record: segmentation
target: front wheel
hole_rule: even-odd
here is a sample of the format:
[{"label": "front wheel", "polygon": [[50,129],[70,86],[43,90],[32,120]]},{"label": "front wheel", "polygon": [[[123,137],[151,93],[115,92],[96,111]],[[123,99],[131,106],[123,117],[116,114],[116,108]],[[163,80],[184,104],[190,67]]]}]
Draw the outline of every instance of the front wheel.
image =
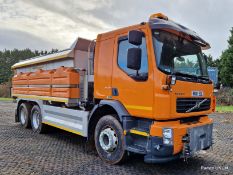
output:
[{"label": "front wheel", "polygon": [[113,164],[117,164],[121,163],[125,159],[126,155],[124,147],[124,140],[123,129],[120,123],[114,116],[115,115],[106,115],[101,118],[98,122],[95,129],[95,146],[98,153],[101,159],[102,159],[108,163]]}]

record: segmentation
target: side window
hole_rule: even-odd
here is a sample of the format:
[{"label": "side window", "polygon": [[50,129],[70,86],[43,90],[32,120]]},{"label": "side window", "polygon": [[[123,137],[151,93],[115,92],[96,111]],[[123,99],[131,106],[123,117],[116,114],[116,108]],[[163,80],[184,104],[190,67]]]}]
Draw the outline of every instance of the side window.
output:
[{"label": "side window", "polygon": [[[140,46],[136,46],[134,45],[129,43],[127,38],[121,39],[119,40],[118,51],[118,64],[121,69],[131,77],[136,80],[140,81],[144,81],[147,80],[148,76],[148,59],[147,55],[146,40],[143,36],[142,43]],[[128,68],[127,67],[127,52],[129,48],[133,48],[136,47],[140,47],[142,51],[141,63],[141,67],[139,71],[138,70],[138,75],[137,72],[135,70]]]}]

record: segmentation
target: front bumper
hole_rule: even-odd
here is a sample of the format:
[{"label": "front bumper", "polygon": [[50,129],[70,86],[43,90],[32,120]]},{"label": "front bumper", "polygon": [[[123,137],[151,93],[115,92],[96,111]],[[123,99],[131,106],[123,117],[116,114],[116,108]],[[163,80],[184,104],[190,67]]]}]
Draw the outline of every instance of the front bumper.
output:
[{"label": "front bumper", "polygon": [[[137,153],[144,154],[144,161],[148,163],[161,163],[171,161],[180,158],[186,158],[194,155],[194,153],[200,150],[206,150],[212,146],[212,133],[213,125],[212,120],[205,116],[193,123],[180,123],[180,121],[159,122],[155,122],[150,125],[150,132],[148,135],[144,134],[138,135],[140,134],[133,134],[129,132],[125,135],[126,150]],[[168,127],[173,129],[173,145],[167,145],[163,143],[163,134],[162,132],[163,128],[168,128]]]},{"label": "front bumper", "polygon": [[144,161],[147,163],[162,163],[174,160],[180,157],[180,155],[179,154],[175,155],[173,155],[173,149],[174,149],[173,145],[167,145],[163,144],[163,138],[159,137],[150,137],[150,139],[148,141],[149,145],[148,143],[147,151],[146,155],[144,157]]},{"label": "front bumper", "polygon": [[192,127],[187,129],[187,133],[183,138],[183,145],[182,149],[179,153],[175,154],[173,154],[174,150],[174,146],[172,145],[164,145],[162,142],[162,138],[152,137],[151,138],[151,143],[147,153],[144,158],[144,161],[148,163],[161,163],[171,161],[180,158],[188,158],[192,156],[197,152],[201,150],[205,150],[210,148],[212,145],[212,134],[213,124],[206,124],[208,125],[204,125],[196,127]]}]

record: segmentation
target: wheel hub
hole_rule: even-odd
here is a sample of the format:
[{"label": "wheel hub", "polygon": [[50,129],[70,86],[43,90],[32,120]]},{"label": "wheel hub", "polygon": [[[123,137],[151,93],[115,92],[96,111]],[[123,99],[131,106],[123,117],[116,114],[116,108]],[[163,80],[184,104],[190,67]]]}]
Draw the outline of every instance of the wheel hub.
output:
[{"label": "wheel hub", "polygon": [[116,148],[118,144],[118,140],[117,136],[115,132],[112,128],[107,128],[103,130],[102,130],[99,137],[99,141],[100,145],[102,148],[104,150],[108,152],[113,152]]}]

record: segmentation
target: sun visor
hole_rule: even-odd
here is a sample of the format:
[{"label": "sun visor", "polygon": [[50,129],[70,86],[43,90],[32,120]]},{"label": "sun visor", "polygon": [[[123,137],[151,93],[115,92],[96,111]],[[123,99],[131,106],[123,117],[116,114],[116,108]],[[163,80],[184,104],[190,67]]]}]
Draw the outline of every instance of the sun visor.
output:
[{"label": "sun visor", "polygon": [[205,50],[210,48],[210,44],[197,35],[197,33],[175,22],[170,20],[166,20],[158,18],[153,18],[155,19],[150,19],[149,23],[152,29],[165,29],[174,30],[185,34],[190,36],[194,42],[202,48],[202,50]]}]

